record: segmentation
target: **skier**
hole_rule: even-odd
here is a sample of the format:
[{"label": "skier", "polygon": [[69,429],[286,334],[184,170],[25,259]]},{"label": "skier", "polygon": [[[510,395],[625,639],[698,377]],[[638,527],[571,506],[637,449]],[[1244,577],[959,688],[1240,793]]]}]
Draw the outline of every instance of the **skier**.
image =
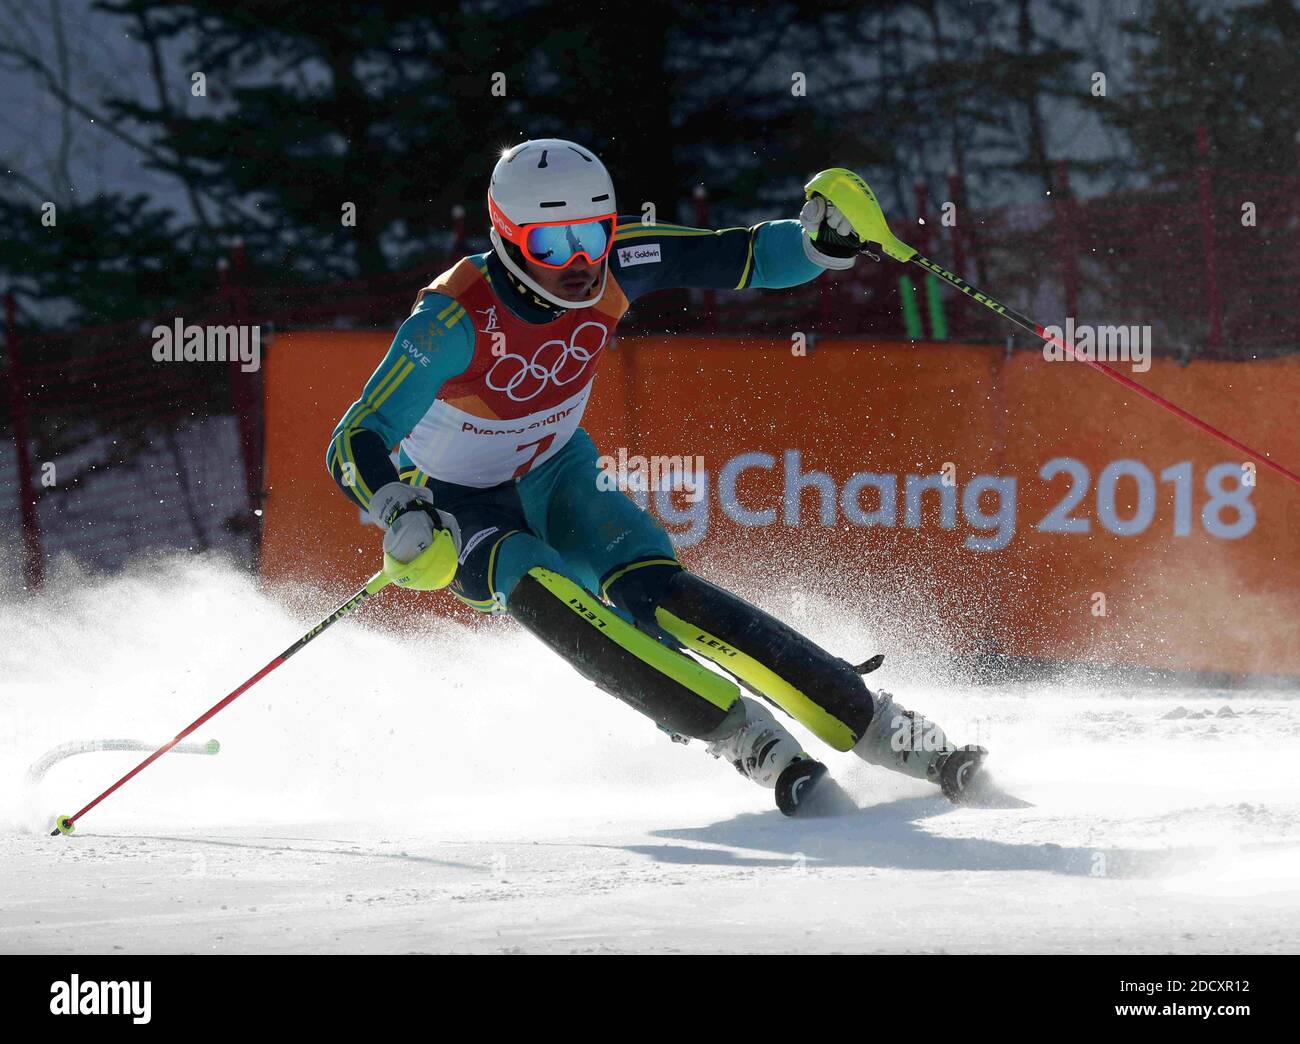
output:
[{"label": "skier", "polygon": [[[663,527],[622,492],[598,482],[597,448],[579,425],[601,355],[631,302],[664,288],[787,288],[852,265],[863,246],[841,208],[866,187],[854,175],[828,179],[795,219],[713,231],[618,217],[612,178],[593,152],[567,140],[526,140],[499,155],[487,194],[492,251],[463,258],[423,289],[381,364],[334,429],[327,463],[340,488],[384,531],[385,564],[404,586],[425,590],[445,587],[478,611],[507,613],[597,685],[645,714],[677,741],[699,738],[751,780],[775,790],[776,805],[788,816],[815,811],[836,788],[822,782],[827,773],[761,702],[741,694],[738,683],[783,710],[835,749],[939,785],[950,800],[959,801],[986,751],[979,747],[954,748],[939,729],[880,691],[870,691],[856,669],[749,603],[683,568]],[[719,665],[727,675],[706,668],[686,650]],[[389,450],[400,442],[396,468]]]}]

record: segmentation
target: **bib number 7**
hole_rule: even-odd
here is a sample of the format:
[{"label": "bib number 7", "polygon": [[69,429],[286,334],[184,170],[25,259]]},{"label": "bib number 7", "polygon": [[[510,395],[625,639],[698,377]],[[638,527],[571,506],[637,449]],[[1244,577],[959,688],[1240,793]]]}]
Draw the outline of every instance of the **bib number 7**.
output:
[{"label": "bib number 7", "polygon": [[512,477],[517,480],[527,473],[532,467],[536,460],[549,449],[555,438],[555,434],[548,434],[533,442],[516,446],[517,451],[525,450],[531,447],[535,447],[533,451],[527,458],[514,472]]}]

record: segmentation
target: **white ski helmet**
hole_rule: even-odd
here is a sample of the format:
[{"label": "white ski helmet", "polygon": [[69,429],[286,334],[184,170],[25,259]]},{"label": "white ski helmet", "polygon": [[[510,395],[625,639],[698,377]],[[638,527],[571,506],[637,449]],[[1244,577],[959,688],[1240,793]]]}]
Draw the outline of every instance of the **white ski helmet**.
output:
[{"label": "white ski helmet", "polygon": [[605,259],[612,244],[616,207],[613,183],[604,165],[591,151],[564,139],[535,139],[518,144],[503,152],[493,170],[488,191],[488,208],[492,225],[490,237],[494,250],[506,269],[541,298],[563,308],[584,308],[603,294],[609,266],[603,267],[599,291],[590,301],[573,301],[554,296],[528,274],[522,262],[525,255],[534,260],[528,249],[528,225],[558,226],[607,221],[603,236],[594,230],[593,250],[600,256],[593,256],[578,242],[573,248],[593,262]]}]

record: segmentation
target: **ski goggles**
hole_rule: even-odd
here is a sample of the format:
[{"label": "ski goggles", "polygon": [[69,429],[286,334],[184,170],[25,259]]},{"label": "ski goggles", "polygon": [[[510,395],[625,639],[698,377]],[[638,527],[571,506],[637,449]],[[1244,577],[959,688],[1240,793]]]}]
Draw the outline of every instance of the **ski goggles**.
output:
[{"label": "ski goggles", "polygon": [[527,260],[543,267],[561,270],[583,257],[589,264],[596,264],[604,260],[611,250],[616,229],[616,215],[612,214],[577,222],[568,221],[538,222],[517,226],[505,219],[494,206],[490,206],[492,222],[504,239],[519,247]]},{"label": "ski goggles", "polygon": [[613,215],[604,218],[576,223],[536,224],[524,226],[523,253],[529,261],[547,267],[557,269],[565,268],[581,257],[593,265],[604,260],[612,247],[616,221]]}]

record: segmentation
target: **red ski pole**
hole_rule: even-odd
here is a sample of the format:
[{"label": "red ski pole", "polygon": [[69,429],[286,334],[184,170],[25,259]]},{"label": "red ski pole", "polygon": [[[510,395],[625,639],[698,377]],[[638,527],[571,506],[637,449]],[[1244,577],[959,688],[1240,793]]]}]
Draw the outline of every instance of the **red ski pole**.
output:
[{"label": "red ski pole", "polygon": [[899,262],[917,264],[957,289],[1017,325],[1065,351],[1070,358],[1085,362],[1094,369],[1117,381],[1184,420],[1300,486],[1300,475],[1213,426],[1102,362],[1078,358],[1072,348],[1060,339],[1048,335],[1043,326],[992,298],[897,238],[889,228],[882,210],[872,190],[856,173],[845,168],[830,168],[817,174],[804,186],[807,199],[820,195],[828,199],[834,196],[836,204],[847,217],[863,243],[879,245],[883,252]]},{"label": "red ski pole", "polygon": [[910,260],[936,275],[967,295],[1048,343],[1060,348],[1072,359],[1083,362],[1210,435],[1300,486],[1300,475],[1205,421],[1105,363],[1095,360],[1078,358],[1072,348],[1060,338],[1048,334],[1045,327],[972,287],[962,279],[931,260],[916,253]]},{"label": "red ski pole", "polygon": [[200,727],[251,687],[283,663],[339,619],[348,614],[365,600],[377,593],[390,583],[391,579],[381,571],[353,596],[269,663],[180,732],[177,736],[155,751],[73,815],[58,817],[56,826],[51,835],[70,834],[74,831],[76,821]]}]

